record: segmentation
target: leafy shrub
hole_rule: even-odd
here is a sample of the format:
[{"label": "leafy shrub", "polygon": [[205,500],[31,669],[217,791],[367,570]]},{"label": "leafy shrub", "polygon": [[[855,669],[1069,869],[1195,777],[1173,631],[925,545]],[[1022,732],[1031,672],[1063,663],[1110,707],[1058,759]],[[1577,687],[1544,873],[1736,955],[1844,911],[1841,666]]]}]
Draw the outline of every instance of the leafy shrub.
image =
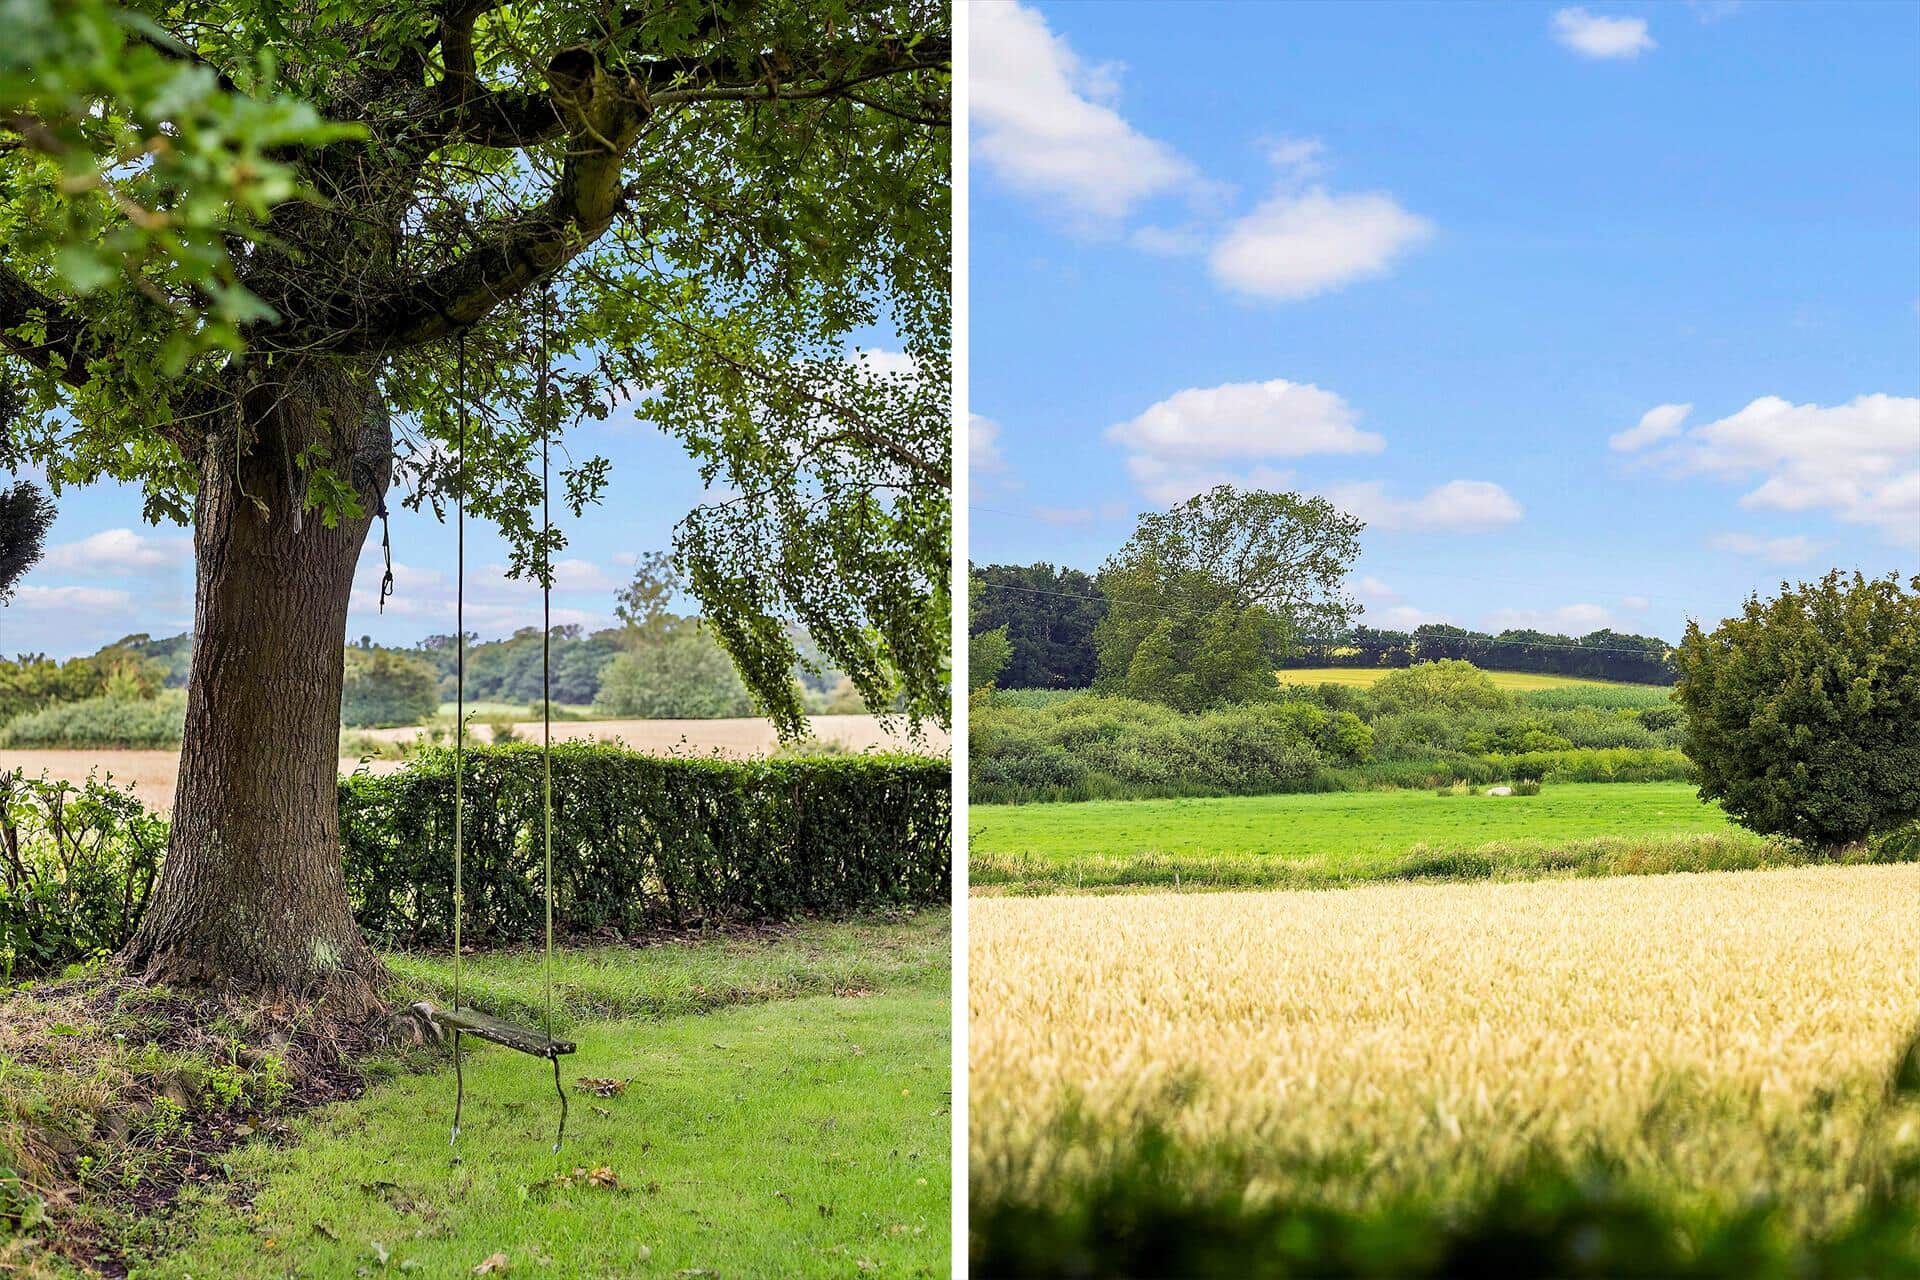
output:
[{"label": "leafy shrub", "polygon": [[[566,932],[619,931],[720,921],[769,920],[883,904],[940,902],[950,896],[950,765],[943,758],[885,755],[735,761],[642,755],[612,746],[568,742],[553,746],[553,842],[556,926]],[[389,944],[438,945],[451,937],[453,753],[432,749],[390,776],[358,774],[340,782],[341,831],[349,889],[361,927]],[[517,745],[468,749],[464,778],[466,936],[488,944],[536,939],[543,925],[541,754],[535,747]]]},{"label": "leafy shrub", "polygon": [[385,649],[351,647],[346,650],[342,705],[342,724],[357,728],[387,727],[418,724],[432,717],[438,709],[437,679],[432,667],[423,661]]},{"label": "leafy shrub", "polygon": [[1761,834],[1780,834],[1831,849],[1920,820],[1920,574],[1903,583],[1896,573],[1875,580],[1834,570],[1818,582],[1785,588],[1771,601],[1749,596],[1740,617],[1725,620],[1710,633],[1691,622],[1675,657],[1681,675],[1675,696],[1688,716],[1685,744],[1704,798],[1719,800],[1733,820]]},{"label": "leafy shrub", "polygon": [[151,699],[129,700],[103,696],[52,705],[16,716],[0,729],[0,746],[27,747],[121,749],[163,749],[181,745],[186,699],[184,691],[170,689]]},{"label": "leafy shrub", "polygon": [[599,690],[592,707],[597,714],[618,718],[693,719],[738,717],[752,714],[751,700],[732,659],[699,621],[685,619],[670,629],[656,629],[633,639],[634,647],[620,652],[599,670]]},{"label": "leafy shrub", "polygon": [[1512,785],[1514,796],[1533,796],[1541,793],[1543,785],[1539,779],[1531,778],[1517,778]]},{"label": "leafy shrub", "polygon": [[65,781],[34,780],[17,771],[0,773],[0,966],[9,980],[57,971],[66,965],[117,951],[128,939],[143,910],[165,849],[168,828],[165,820],[147,813],[133,794],[91,779],[82,787]]},{"label": "leafy shrub", "polygon": [[1370,701],[1383,715],[1406,711],[1436,711],[1452,713],[1501,709],[1511,705],[1508,695],[1496,686],[1491,677],[1469,662],[1455,658],[1430,662],[1422,662],[1389,673],[1376,681],[1368,692]]}]

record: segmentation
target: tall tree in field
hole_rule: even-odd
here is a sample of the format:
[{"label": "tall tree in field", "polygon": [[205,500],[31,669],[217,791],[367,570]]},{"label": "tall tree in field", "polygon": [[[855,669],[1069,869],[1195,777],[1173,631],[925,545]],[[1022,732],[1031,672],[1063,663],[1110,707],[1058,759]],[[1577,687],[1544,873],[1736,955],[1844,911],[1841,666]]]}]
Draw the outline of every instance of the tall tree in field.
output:
[{"label": "tall tree in field", "polygon": [[1815,583],[1786,587],[1772,600],[1749,597],[1740,616],[1726,620],[1710,632],[1691,622],[1674,658],[1679,674],[1675,697],[1686,712],[1685,747],[1705,800],[1717,800],[1738,823],[1761,833],[1786,835],[1823,848],[1838,848],[1920,820],[1920,579],[1845,577],[1837,569]]},{"label": "tall tree in field", "polygon": [[[177,799],[164,874],[125,960],[152,978],[374,1004],[383,974],[350,919],[338,852],[335,768],[345,619],[354,567],[392,486],[440,512],[456,497],[507,535],[515,572],[538,575],[562,540],[540,523],[540,436],[554,437],[556,514],[594,501],[608,466],[568,430],[626,400],[685,444],[717,498],[680,525],[675,547],[712,628],[783,729],[799,727],[788,620],[798,620],[870,701],[946,716],[949,15],[936,0],[528,0],[128,0],[10,0],[0,65],[0,381],[13,388],[6,454],[41,464],[56,490],[109,476],[143,486],[149,518],[192,523],[196,558],[196,639]],[[474,400],[463,479],[453,464],[459,369]],[[855,356],[855,342],[899,347],[899,354]]]},{"label": "tall tree in field", "polygon": [[1295,635],[1328,635],[1345,627],[1355,608],[1341,586],[1357,553],[1362,522],[1340,512],[1323,498],[1220,486],[1161,513],[1142,515],[1131,539],[1102,567],[1097,582],[1109,605],[1095,632],[1100,690],[1158,701],[1186,710],[1273,696],[1277,688],[1274,673]]}]

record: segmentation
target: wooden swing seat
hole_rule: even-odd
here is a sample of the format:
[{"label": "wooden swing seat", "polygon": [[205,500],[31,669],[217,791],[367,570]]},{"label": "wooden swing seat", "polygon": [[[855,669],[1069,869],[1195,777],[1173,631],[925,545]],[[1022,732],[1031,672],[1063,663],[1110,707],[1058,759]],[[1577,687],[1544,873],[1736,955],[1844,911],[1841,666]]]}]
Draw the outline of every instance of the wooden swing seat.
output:
[{"label": "wooden swing seat", "polygon": [[411,1006],[416,1013],[443,1028],[476,1037],[534,1057],[554,1059],[577,1052],[576,1044],[571,1041],[551,1039],[541,1031],[522,1027],[471,1009],[449,1010],[440,1008],[427,1001],[420,1001]]}]

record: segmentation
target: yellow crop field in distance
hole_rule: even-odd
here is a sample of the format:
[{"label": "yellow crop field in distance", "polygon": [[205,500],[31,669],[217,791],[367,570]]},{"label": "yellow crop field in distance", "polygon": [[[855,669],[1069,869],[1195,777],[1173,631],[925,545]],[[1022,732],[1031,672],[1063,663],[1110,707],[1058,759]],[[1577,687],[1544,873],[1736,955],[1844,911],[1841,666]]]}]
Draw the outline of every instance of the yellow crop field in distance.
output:
[{"label": "yellow crop field in distance", "polygon": [[[1885,1078],[1920,1013],[1920,865],[1893,865],[1529,882],[1374,886],[1336,891],[975,899],[970,906],[972,1176],[977,1194],[1042,1195],[1049,1179],[1087,1171],[1143,1124],[1157,1124],[1185,1148],[1233,1150],[1243,1190],[1359,1207],[1396,1194],[1470,1195],[1535,1149],[1573,1158],[1597,1148],[1661,1190],[1723,1206],[1762,1192],[1784,1199],[1797,1222],[1815,1227],[1856,1206],[1861,1163],[1920,1142],[1915,1116],[1879,1114],[1863,1147]],[[1081,1126],[1069,1140],[1058,1121],[1070,1113]]]}]

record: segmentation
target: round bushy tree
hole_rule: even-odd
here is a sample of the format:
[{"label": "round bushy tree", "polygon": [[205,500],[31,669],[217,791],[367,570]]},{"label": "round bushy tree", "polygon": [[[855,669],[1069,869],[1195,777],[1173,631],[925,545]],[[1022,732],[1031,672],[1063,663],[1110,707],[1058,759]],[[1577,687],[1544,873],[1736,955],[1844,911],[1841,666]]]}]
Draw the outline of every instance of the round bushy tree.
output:
[{"label": "round bushy tree", "polygon": [[1708,631],[1690,623],[1679,650],[1677,700],[1687,714],[1682,746],[1692,762],[1703,800],[1716,800],[1744,827],[1829,848],[1844,846],[1920,819],[1920,579],[1846,577],[1834,570],[1817,583],[1786,587],[1772,600],[1749,597],[1741,614]]},{"label": "round bushy tree", "polygon": [[368,648],[349,648],[345,655],[341,722],[350,727],[385,727],[418,724],[434,715],[439,706],[438,683],[434,670],[426,662],[387,650]]}]

